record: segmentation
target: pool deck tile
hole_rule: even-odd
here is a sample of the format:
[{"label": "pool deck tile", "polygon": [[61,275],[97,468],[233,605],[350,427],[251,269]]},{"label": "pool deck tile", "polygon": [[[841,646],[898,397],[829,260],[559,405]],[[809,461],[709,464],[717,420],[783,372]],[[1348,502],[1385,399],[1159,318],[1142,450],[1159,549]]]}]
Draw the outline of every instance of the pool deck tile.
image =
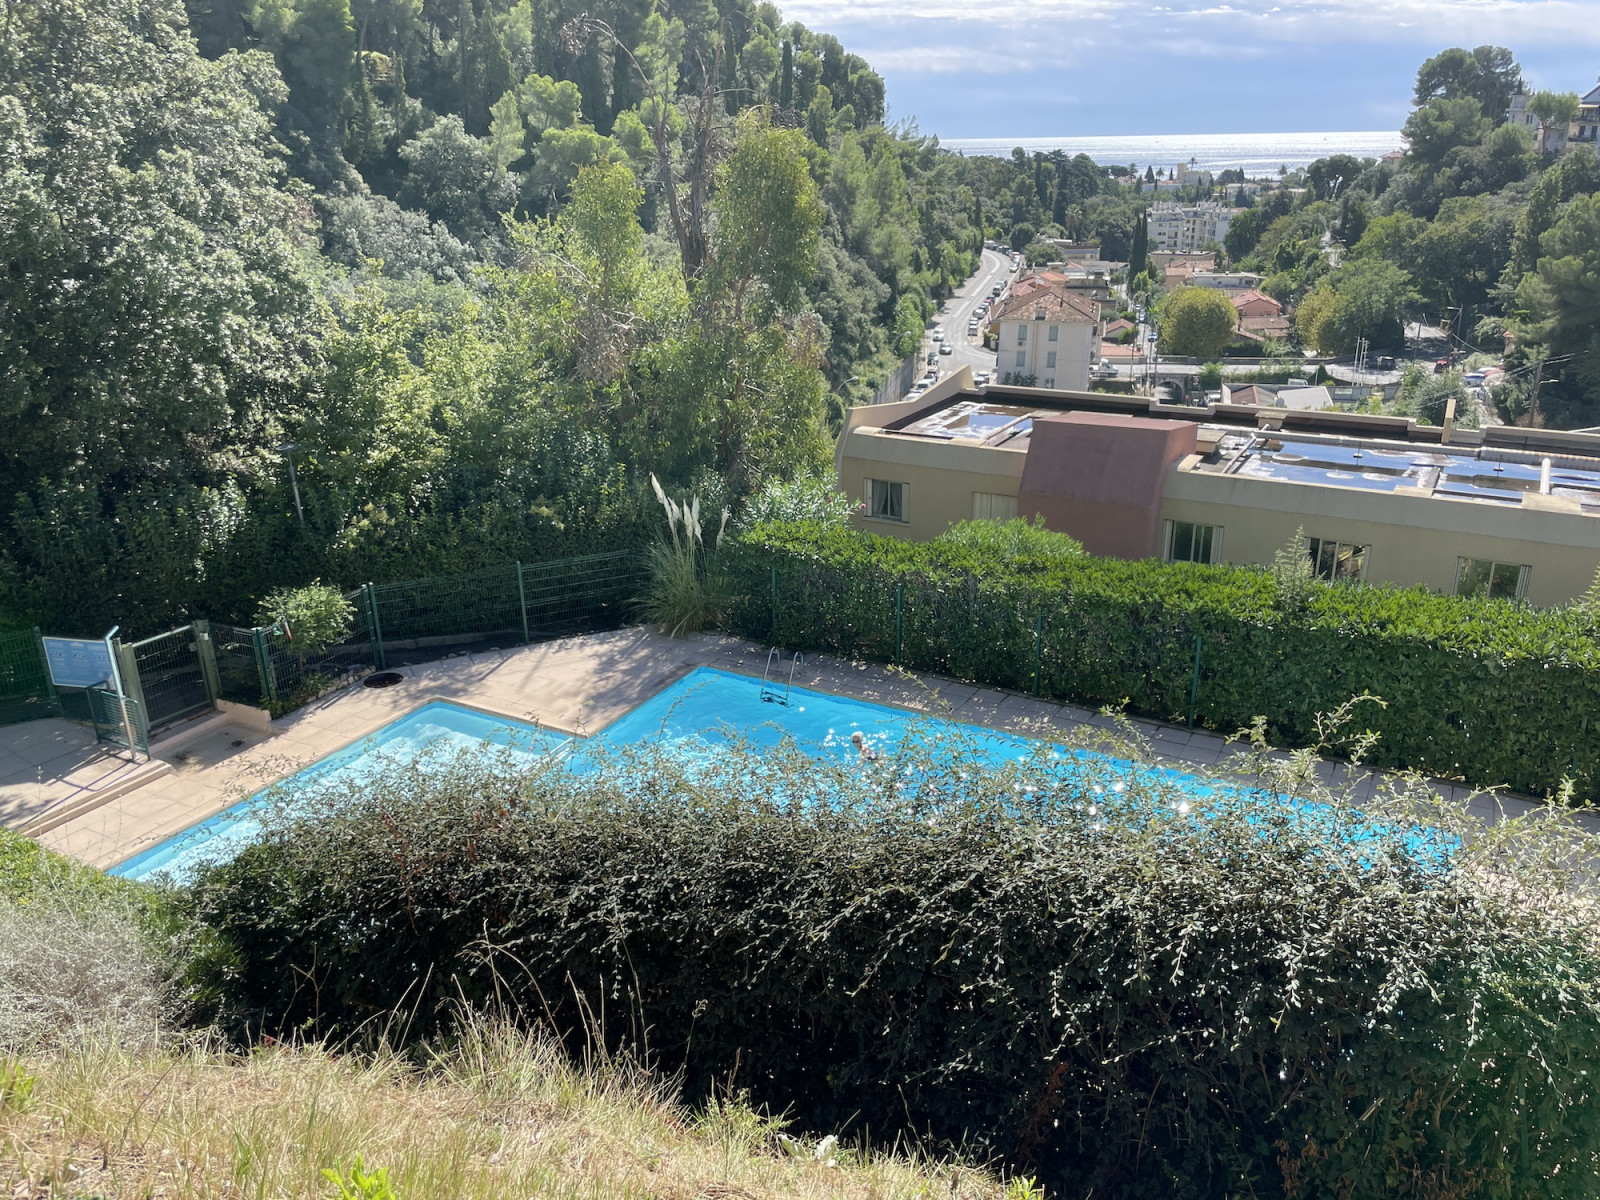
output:
[{"label": "pool deck tile", "polygon": [[[467,654],[397,669],[404,682],[384,690],[348,685],[273,723],[272,738],[240,739],[241,747],[223,760],[163,776],[41,836],[43,843],[95,865],[112,866],[432,701],[450,702],[569,733],[596,733],[697,666],[706,665],[759,678],[766,667],[768,647],[714,634],[673,640],[642,629],[627,629],[522,647]],[[1075,706],[821,655],[806,657],[793,673],[796,686],[1019,732],[1092,739],[1130,736],[1179,770],[1193,765],[1226,766],[1246,748],[1213,733],[1137,719],[1125,720]],[[1321,762],[1316,771],[1325,782],[1347,786],[1354,801],[1371,798],[1379,777],[1332,762]],[[1528,801],[1469,799],[1468,810],[1492,822],[1500,811],[1527,811]],[[30,745],[46,734],[17,726],[20,737],[6,746]],[[1467,801],[1470,790],[1444,783],[1451,797]]]}]

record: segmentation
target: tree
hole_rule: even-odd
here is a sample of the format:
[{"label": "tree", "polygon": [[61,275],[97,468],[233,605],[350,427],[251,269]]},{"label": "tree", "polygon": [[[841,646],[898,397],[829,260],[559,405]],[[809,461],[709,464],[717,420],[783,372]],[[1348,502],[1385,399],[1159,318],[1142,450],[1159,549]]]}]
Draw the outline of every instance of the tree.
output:
[{"label": "tree", "polygon": [[1580,109],[1579,96],[1573,92],[1562,92],[1540,91],[1530,96],[1526,110],[1538,120],[1539,126],[1537,149],[1541,155],[1548,152],[1548,141],[1550,130],[1559,128],[1563,129],[1577,118]]},{"label": "tree", "polygon": [[1302,301],[1296,316],[1297,329],[1305,343],[1324,353],[1339,354],[1353,352],[1359,339],[1366,338],[1374,348],[1400,348],[1403,343],[1403,319],[1406,308],[1414,299],[1409,273],[1377,256],[1351,258],[1320,283]]},{"label": "tree", "polygon": [[1484,44],[1471,51],[1458,47],[1448,49],[1426,60],[1419,69],[1414,90],[1414,102],[1419,109],[1435,99],[1470,99],[1478,105],[1482,117],[1496,124],[1504,120],[1512,96],[1521,92],[1524,87],[1520,70],[1510,49]]},{"label": "tree", "polygon": [[743,321],[750,288],[759,282],[775,309],[788,310],[800,296],[816,262],[819,231],[826,213],[804,154],[804,138],[795,131],[774,129],[759,118],[745,120],[732,155],[721,171],[713,205],[717,220],[713,251],[715,277],[731,299],[734,322]]},{"label": "tree", "polygon": [[126,495],[143,483],[214,483],[255,472],[257,451],[300,393],[316,351],[309,338],[322,319],[298,263],[293,203],[279,189],[270,124],[256,97],[282,101],[284,88],[267,55],[253,53],[212,62],[199,57],[177,0],[44,0],[9,7],[0,72],[0,259],[11,267],[0,275],[0,489],[6,504],[41,481],[73,479],[98,509],[101,486]]},{"label": "tree", "polygon": [[401,204],[422,210],[444,223],[455,237],[478,246],[499,240],[501,215],[511,210],[516,198],[515,184],[499,164],[492,145],[467,133],[459,116],[445,116],[400,149],[400,155],[410,169],[400,195]]},{"label": "tree", "polygon": [[794,65],[793,58],[793,43],[788,39],[783,39],[778,79],[779,89],[777,101],[779,109],[786,112],[793,108]]},{"label": "tree", "polygon": [[1148,217],[1146,211],[1140,211],[1135,222],[1129,254],[1129,277],[1148,271],[1149,265],[1148,238]]},{"label": "tree", "polygon": [[1428,169],[1436,169],[1444,164],[1449,153],[1461,147],[1479,144],[1492,127],[1492,121],[1483,116],[1479,102],[1471,97],[1448,98],[1442,97],[1429,100],[1410,114],[1403,129],[1408,145],[1408,156]]},{"label": "tree", "polygon": [[1182,287],[1167,296],[1160,304],[1160,345],[1162,353],[1202,358],[1215,358],[1234,337],[1237,325],[1237,312],[1228,296],[1216,288]]}]

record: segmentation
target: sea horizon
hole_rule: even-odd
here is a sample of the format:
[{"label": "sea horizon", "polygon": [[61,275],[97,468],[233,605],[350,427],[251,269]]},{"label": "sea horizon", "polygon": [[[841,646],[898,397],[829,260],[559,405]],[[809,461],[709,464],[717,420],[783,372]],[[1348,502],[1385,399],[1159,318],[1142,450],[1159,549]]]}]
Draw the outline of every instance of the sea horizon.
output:
[{"label": "sea horizon", "polygon": [[1101,166],[1135,164],[1142,170],[1149,165],[1164,170],[1193,160],[1198,168],[1208,170],[1243,169],[1248,177],[1276,174],[1280,166],[1292,171],[1331,154],[1348,153],[1360,158],[1377,157],[1404,146],[1402,135],[1397,131],[1316,131],[1292,133],[1259,133],[1063,136],[1002,139],[998,137],[940,139],[940,147],[962,155],[1008,157],[1017,146],[1029,153],[1047,153],[1059,149],[1073,155],[1084,153]]}]

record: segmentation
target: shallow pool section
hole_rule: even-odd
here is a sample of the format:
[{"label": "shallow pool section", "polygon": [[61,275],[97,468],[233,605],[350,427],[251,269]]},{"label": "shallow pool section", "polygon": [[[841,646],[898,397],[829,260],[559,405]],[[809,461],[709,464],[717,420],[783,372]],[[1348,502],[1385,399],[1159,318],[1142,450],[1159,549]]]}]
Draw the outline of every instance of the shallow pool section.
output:
[{"label": "shallow pool section", "polygon": [[298,792],[312,798],[322,789],[349,785],[393,762],[411,761],[425,753],[443,753],[486,745],[503,748],[513,759],[535,760],[570,743],[571,738],[525,723],[438,701],[424,706],[365,737],[111,869],[110,874],[142,881],[163,873],[182,880],[199,866],[230,857],[259,834],[264,810]]}]

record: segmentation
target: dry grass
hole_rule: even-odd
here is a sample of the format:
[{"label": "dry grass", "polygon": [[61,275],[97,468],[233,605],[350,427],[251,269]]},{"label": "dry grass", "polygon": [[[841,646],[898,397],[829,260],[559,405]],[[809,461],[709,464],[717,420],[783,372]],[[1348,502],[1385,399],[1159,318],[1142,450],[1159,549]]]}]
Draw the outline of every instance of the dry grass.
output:
[{"label": "dry grass", "polygon": [[999,1200],[1003,1189],[984,1172],[903,1155],[800,1142],[739,1103],[712,1105],[697,1114],[671,1098],[662,1085],[626,1068],[575,1069],[547,1042],[480,1022],[459,1043],[420,1068],[393,1055],[341,1057],[317,1048],[268,1048],[239,1060],[206,1049],[140,1050],[88,1044],[25,1058],[19,1065],[34,1077],[31,1101],[7,1106],[0,1088],[0,1198],[27,1200],[46,1197],[319,1199],[339,1193],[322,1171],[344,1172],[361,1157],[369,1170],[386,1167],[394,1200],[525,1200],[536,1197],[701,1200],[956,1198]]}]

